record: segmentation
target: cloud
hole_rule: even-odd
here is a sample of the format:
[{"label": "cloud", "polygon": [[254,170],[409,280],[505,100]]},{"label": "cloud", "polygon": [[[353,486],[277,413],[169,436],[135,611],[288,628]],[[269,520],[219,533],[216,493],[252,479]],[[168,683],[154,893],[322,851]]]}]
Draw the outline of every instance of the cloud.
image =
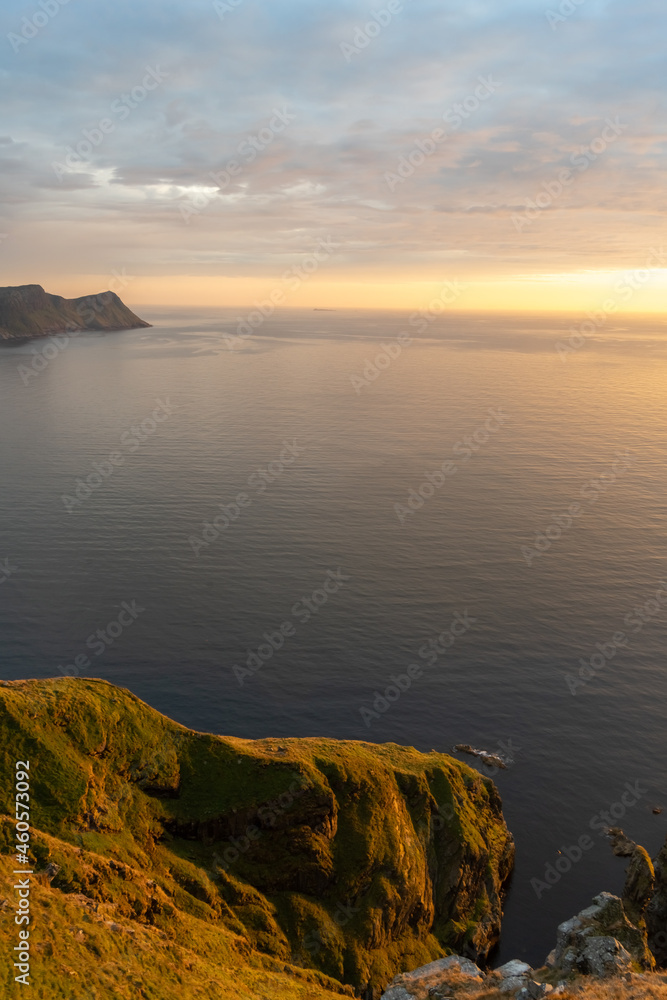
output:
[{"label": "cloud", "polygon": [[[58,226],[56,270],[79,267],[83,258],[92,272],[103,273],[111,246],[139,272],[154,273],[156,259],[169,275],[188,261],[227,273],[270,273],[280,268],[283,249],[304,250],[329,233],[342,244],[345,263],[360,273],[422,268],[428,278],[443,272],[504,274],[510,258],[538,272],[596,265],[602,257],[626,261],[658,238],[666,206],[662,192],[667,140],[659,125],[663,100],[662,14],[651,0],[639,0],[630,8],[619,0],[587,0],[552,31],[546,0],[409,0],[380,30],[366,29],[383,4],[344,0],[314,6],[311,0],[243,0],[220,17],[209,0],[121,0],[96,10],[69,2],[16,51],[4,44],[2,79],[13,83],[4,100],[6,136],[0,137],[0,187],[7,221],[35,235]],[[625,129],[525,231],[517,232],[510,220],[602,133],[608,120],[622,120]],[[21,0],[6,0],[1,16],[4,35],[19,34],[32,9]],[[393,187],[385,179],[410,155],[415,163],[436,128],[447,136]],[[27,280],[34,260],[28,240],[16,240],[13,269]],[[270,123],[281,108],[295,118],[267,141]],[[480,79],[497,81],[492,95],[474,102]],[[220,189],[210,177],[238,165]],[[186,222],[182,205],[204,203]],[[150,72],[162,78],[152,90],[142,86]],[[341,45],[357,45],[347,61]]]}]

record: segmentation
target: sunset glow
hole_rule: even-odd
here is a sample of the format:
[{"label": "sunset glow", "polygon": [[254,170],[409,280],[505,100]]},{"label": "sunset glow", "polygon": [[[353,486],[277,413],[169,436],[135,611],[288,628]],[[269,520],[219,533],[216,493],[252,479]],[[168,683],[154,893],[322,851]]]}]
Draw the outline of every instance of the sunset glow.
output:
[{"label": "sunset glow", "polygon": [[[425,281],[411,279],[390,281],[371,280],[363,282],[342,275],[338,280],[312,281],[295,290],[288,289],[284,282],[266,277],[205,277],[178,275],[172,277],[122,276],[114,287],[119,290],[123,279],[127,282],[122,297],[135,304],[168,306],[189,303],[204,307],[227,307],[250,310],[256,303],[267,302],[274,289],[285,289],[284,307],[291,308],[419,310],[440,297],[443,288],[450,284],[461,289],[454,302],[445,306],[449,312],[513,311],[578,313],[602,308],[605,302],[614,304],[613,312],[658,314],[663,313],[667,290],[667,271],[656,268],[643,282],[634,270],[560,275],[511,276],[504,280],[462,277]],[[55,276],[49,284],[67,296],[94,293],[109,285],[114,275],[81,275]]]},{"label": "sunset glow", "polygon": [[[5,104],[2,259],[7,285],[37,281],[54,293],[73,295],[105,289],[117,271],[133,277],[124,292],[130,304],[251,307],[324,244],[332,248],[280,304],[288,307],[417,309],[448,280],[468,283],[457,310],[580,311],[599,306],[626,273],[646,268],[655,273],[618,301],[618,311],[659,312],[664,308],[664,135],[653,120],[664,95],[659,56],[660,33],[647,30],[649,5],[637,4],[629,22],[625,4],[590,0],[554,17],[536,0],[458,5],[396,3],[366,31],[369,12],[356,2],[314,6],[301,0],[283,0],[260,10],[255,0],[216,6],[201,2],[161,5],[157,23],[149,2],[136,9],[121,1],[100,20],[67,5],[32,42],[15,33],[22,20],[17,5],[6,16],[17,86]],[[626,74],[626,53],[635,46],[643,55]],[[39,102],[26,108],[21,92],[40,93]],[[128,36],[126,18],[131,14],[137,29]]]}]

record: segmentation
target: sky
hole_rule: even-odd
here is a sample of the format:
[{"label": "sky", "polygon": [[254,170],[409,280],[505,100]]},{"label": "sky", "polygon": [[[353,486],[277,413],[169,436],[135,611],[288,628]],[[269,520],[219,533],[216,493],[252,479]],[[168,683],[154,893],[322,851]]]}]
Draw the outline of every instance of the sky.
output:
[{"label": "sky", "polygon": [[0,258],[5,285],[37,282],[52,292],[74,297],[113,286],[129,304],[241,306],[274,298],[291,307],[415,308],[450,287],[453,308],[467,310],[581,310],[614,301],[622,311],[663,311],[667,289],[665,24],[664,0],[458,0],[117,0],[112,4],[51,0],[4,0],[1,13]]}]

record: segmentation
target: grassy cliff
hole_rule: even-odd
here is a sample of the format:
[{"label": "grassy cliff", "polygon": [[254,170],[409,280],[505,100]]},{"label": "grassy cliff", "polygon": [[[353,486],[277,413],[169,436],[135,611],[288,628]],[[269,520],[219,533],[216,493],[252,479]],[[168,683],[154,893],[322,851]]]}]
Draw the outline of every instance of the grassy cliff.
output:
[{"label": "grassy cliff", "polygon": [[48,293],[39,285],[33,285],[0,287],[0,339],[8,340],[42,336],[65,331],[94,330],[122,330],[151,326],[134,314],[113,291],[107,291],[99,294],[70,299]]},{"label": "grassy cliff", "polygon": [[[452,949],[483,957],[499,936],[501,892],[512,866],[513,848],[494,783],[449,757],[396,746],[314,739],[251,741],[196,733],[169,720],[126,691],[99,680],[66,679],[0,683],[0,750],[4,775],[12,775],[16,759],[30,760],[33,842],[38,878],[34,932],[41,948],[33,995],[106,1000],[107,996],[161,998],[314,998],[340,995],[343,982],[371,996],[399,970],[416,967]],[[4,782],[1,858],[10,871],[13,835],[11,786]],[[13,906],[2,908],[2,936],[14,937]]]}]

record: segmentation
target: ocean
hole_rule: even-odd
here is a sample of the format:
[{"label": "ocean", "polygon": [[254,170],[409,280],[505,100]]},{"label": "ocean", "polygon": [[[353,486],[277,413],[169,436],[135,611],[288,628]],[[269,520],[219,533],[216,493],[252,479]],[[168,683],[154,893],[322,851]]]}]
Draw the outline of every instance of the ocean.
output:
[{"label": "ocean", "polygon": [[556,927],[603,890],[622,890],[625,861],[613,856],[602,827],[617,824],[655,856],[667,833],[666,672],[667,543],[667,326],[661,320],[619,317],[591,335],[572,339],[567,317],[443,316],[422,330],[405,315],[351,311],[284,312],[265,320],[251,336],[237,336],[237,311],[136,309],[154,328],[3,345],[0,349],[0,418],[6,430],[1,442],[0,623],[3,679],[96,675],[128,688],[160,711],[195,729],[245,737],[328,736],[449,752],[460,742],[501,755],[508,766],[498,770],[460,752],[455,755],[496,779],[518,850],[497,961],[518,957],[540,965],[555,943]]}]

